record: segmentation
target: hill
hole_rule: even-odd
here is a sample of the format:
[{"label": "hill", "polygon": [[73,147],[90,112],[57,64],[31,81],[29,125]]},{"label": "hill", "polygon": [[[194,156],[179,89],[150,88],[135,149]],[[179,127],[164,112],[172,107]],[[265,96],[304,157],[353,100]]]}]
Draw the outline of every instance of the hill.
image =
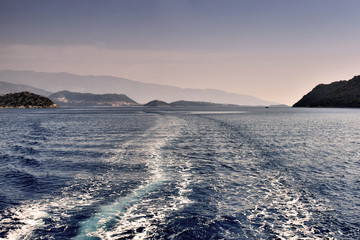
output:
[{"label": "hill", "polygon": [[221,104],[208,102],[198,101],[188,101],[182,100],[169,103],[163,101],[157,100],[153,100],[143,106],[158,107],[202,107],[234,107],[239,105],[229,104]]},{"label": "hill", "polygon": [[30,92],[43,96],[48,96],[52,93],[51,92],[43,90],[43,89],[36,88],[26,85],[15,84],[6,82],[0,82],[0,95],[4,95],[10,93],[23,92],[25,91]]},{"label": "hill", "polygon": [[278,104],[273,102],[263,100],[252,96],[244,95],[211,89],[187,89],[169,86],[145,83],[116,77],[106,76],[83,76],[66,73],[46,73],[27,71],[20,71],[0,70],[0,80],[17,84],[24,84],[43,89],[52,92],[57,92],[65,89],[74,92],[89,92],[97,94],[112,93],[123,93],[140,103],[145,103],[155,99],[161,98],[163,101],[172,102],[180,100],[213,102],[229,104],[246,105],[252,106],[257,105],[267,105]]},{"label": "hill", "polygon": [[311,91],[303,97],[303,98],[293,105],[293,107],[324,107],[347,108],[360,108],[360,75],[346,81],[339,81],[328,84],[322,84],[318,85]]},{"label": "hill", "polygon": [[153,100],[143,106],[152,107],[168,107],[171,105],[163,101],[157,100]]},{"label": "hill", "polygon": [[58,108],[58,106],[48,98],[33,93],[27,92],[22,92],[18,93],[13,93],[7,94],[3,96],[0,96],[0,107],[3,108]]},{"label": "hill", "polygon": [[138,103],[123,94],[100,94],[82,93],[66,91],[61,91],[50,95],[49,97],[56,103],[61,106],[115,106],[113,107],[122,106],[131,106],[138,105]]}]

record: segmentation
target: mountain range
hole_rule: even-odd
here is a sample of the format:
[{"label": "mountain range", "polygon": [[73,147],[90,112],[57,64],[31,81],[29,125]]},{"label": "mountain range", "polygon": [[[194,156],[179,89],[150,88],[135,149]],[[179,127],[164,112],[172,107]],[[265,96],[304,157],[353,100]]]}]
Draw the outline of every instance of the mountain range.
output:
[{"label": "mountain range", "polygon": [[263,100],[252,96],[233,93],[212,89],[187,89],[176,87],[156,84],[144,83],[123,78],[108,76],[84,76],[66,73],[50,73],[26,71],[0,70],[0,81],[15,84],[27,85],[39,89],[43,89],[47,93],[42,95],[48,96],[52,93],[66,90],[74,92],[101,94],[107,94],[111,93],[124,94],[139,103],[145,103],[155,99],[161,99],[162,101],[171,102],[182,100],[191,101],[201,101],[228,104],[232,104],[254,106],[266,106],[278,103]]},{"label": "mountain range", "polygon": [[51,92],[43,90],[44,89],[35,88],[27,85],[15,84],[10,83],[6,82],[0,82],[0,95],[3,95],[11,93],[23,92],[25,91],[34,93],[40,95],[44,96],[48,96],[52,93]]}]

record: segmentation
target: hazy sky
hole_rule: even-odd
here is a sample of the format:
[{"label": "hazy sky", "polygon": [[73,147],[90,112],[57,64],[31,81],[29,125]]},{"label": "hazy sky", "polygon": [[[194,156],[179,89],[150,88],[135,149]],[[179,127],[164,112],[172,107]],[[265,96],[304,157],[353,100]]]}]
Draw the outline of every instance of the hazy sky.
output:
[{"label": "hazy sky", "polygon": [[264,99],[287,104],[293,104],[316,85],[343,79],[349,79],[360,74],[360,0],[354,0],[103,0],[0,0],[0,69],[29,70],[48,72],[66,72],[85,75],[109,75],[123,77],[144,82],[164,84],[188,88],[212,88],[256,96]]}]

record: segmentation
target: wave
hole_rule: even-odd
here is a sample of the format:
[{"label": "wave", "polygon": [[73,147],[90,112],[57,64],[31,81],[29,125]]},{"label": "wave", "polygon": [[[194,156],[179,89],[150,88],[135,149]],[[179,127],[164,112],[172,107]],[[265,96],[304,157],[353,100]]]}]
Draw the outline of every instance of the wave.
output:
[{"label": "wave", "polygon": [[162,118],[155,127],[148,131],[145,135],[141,137],[141,143],[128,142],[124,154],[128,154],[127,148],[141,145],[141,150],[135,154],[142,156],[147,167],[149,177],[140,185],[129,194],[108,205],[101,207],[99,212],[87,220],[81,223],[80,228],[80,232],[74,239],[100,238],[101,239],[126,238],[141,239],[151,236],[159,224],[163,223],[167,215],[171,212],[175,211],[191,202],[184,195],[187,190],[189,183],[186,173],[182,175],[182,181],[175,184],[177,194],[170,193],[166,196],[162,191],[167,188],[166,185],[171,184],[173,176],[169,176],[174,173],[168,171],[171,166],[171,159],[164,154],[164,149],[169,141],[170,141],[178,135],[179,119],[169,118],[164,119]]},{"label": "wave", "polygon": [[[358,152],[353,148],[357,145],[356,135],[344,145],[346,151],[335,147],[325,130],[329,123],[319,129],[309,127],[308,131],[312,133],[317,131],[318,135],[311,135],[295,128],[299,125],[308,126],[302,114],[298,121],[283,118],[268,111],[264,114],[240,113],[223,114],[170,112],[129,115],[116,114],[89,116],[72,114],[73,124],[66,126],[67,122],[35,124],[28,127],[34,129],[55,124],[54,128],[62,131],[48,131],[45,135],[50,141],[33,140],[15,141],[1,153],[0,158],[5,163],[0,168],[1,178],[9,181],[0,183],[4,192],[13,191],[12,195],[0,194],[0,204],[5,204],[0,213],[0,238],[12,239],[248,239],[357,239],[360,235],[358,219],[356,214],[359,184],[358,177]],[[337,121],[330,128],[335,132],[340,125]],[[342,143],[352,134],[351,130],[343,136]],[[333,146],[322,150],[329,142]],[[22,194],[29,197],[15,199]]]}]

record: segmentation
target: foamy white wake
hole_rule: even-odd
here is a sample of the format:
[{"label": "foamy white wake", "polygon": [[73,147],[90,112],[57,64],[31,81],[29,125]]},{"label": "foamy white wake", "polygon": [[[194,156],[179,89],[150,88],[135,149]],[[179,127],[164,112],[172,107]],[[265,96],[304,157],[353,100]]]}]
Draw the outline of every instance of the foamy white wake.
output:
[{"label": "foamy white wake", "polygon": [[[313,225],[308,223],[314,219],[313,213],[321,212],[330,210],[323,203],[315,201],[315,199],[305,195],[300,191],[296,191],[293,189],[289,189],[283,182],[287,176],[285,176],[279,172],[271,176],[264,177],[266,184],[264,190],[265,193],[263,198],[250,213],[247,217],[248,221],[257,225],[262,229],[268,228],[275,233],[279,239],[333,239],[330,232],[329,234],[321,233],[317,233]],[[258,230],[254,229],[255,233]]]},{"label": "foamy white wake", "polygon": [[[162,199],[158,199],[148,196],[157,191],[161,191],[162,186],[172,180],[167,174],[167,166],[175,163],[165,157],[162,151],[162,147],[179,133],[179,126],[184,123],[174,117],[160,117],[158,124],[141,135],[111,151],[115,153],[113,157],[100,160],[113,162],[132,161],[145,163],[148,170],[148,178],[128,195],[121,197],[111,204],[101,207],[99,211],[90,218],[81,224],[79,235],[74,239],[83,239],[91,236],[103,239],[112,239],[114,235],[122,235],[133,234],[135,239],[142,239],[153,231],[153,222],[161,222],[169,212],[176,210],[190,202],[186,197],[187,187],[191,178],[185,170],[179,173],[179,178],[175,184],[179,194]],[[93,176],[83,172],[77,176],[79,184],[85,180],[90,181],[90,188],[81,192],[74,191],[74,186],[67,187],[62,190],[62,194],[56,197],[52,196],[45,196],[40,200],[24,202],[19,206],[5,210],[0,219],[0,225],[9,229],[5,239],[34,239],[33,232],[38,229],[47,228],[47,220],[51,219],[54,228],[62,227],[63,220],[71,217],[71,213],[88,206],[94,205],[100,200],[93,197],[95,192],[107,186],[112,177],[112,173],[110,172],[105,176]],[[129,148],[136,153],[132,156],[128,155]]]},{"label": "foamy white wake", "polygon": [[139,151],[145,151],[146,159],[143,159],[149,170],[149,178],[125,197],[121,197],[115,202],[109,205],[102,207],[99,212],[92,217],[81,224],[80,232],[75,239],[84,239],[94,237],[102,239],[112,239],[117,236],[122,238],[143,239],[151,236],[158,224],[163,222],[168,214],[179,209],[191,202],[185,195],[189,190],[187,188],[190,183],[190,174],[185,171],[190,167],[184,166],[184,170],[179,173],[181,179],[176,180],[177,195],[167,196],[162,196],[156,192],[161,192],[164,185],[174,181],[173,176],[168,175],[167,168],[176,163],[164,155],[163,147],[179,134],[180,120],[170,117],[163,117],[160,122],[140,139],[134,140],[142,142],[132,142],[128,144],[139,145]]}]

